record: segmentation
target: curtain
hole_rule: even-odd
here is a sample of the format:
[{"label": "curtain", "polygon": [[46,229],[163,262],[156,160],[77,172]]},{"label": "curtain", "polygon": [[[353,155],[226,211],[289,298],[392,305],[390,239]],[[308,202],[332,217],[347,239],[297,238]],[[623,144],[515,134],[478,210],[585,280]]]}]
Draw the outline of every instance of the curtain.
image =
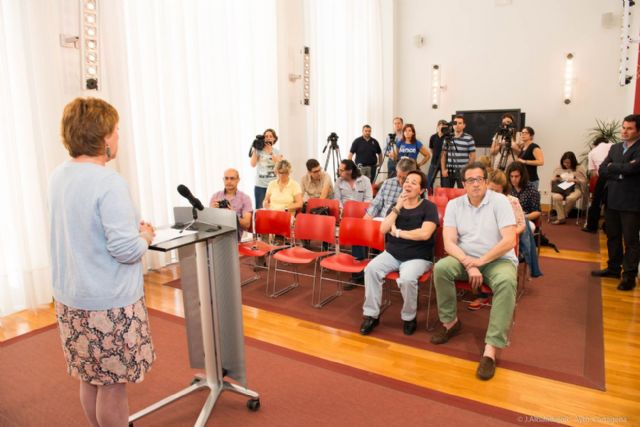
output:
[{"label": "curtain", "polygon": [[[103,30],[106,74],[105,89],[121,114],[120,126],[122,155],[119,161],[119,170],[129,182],[144,218],[159,226],[170,224],[173,220],[173,207],[189,205],[175,190],[179,184],[185,184],[207,207],[211,194],[223,188],[223,171],[229,167],[239,170],[241,178],[239,188],[253,198],[255,171],[250,165],[248,151],[256,134],[278,126],[276,1],[272,0],[164,1],[149,0],[130,2],[103,2],[104,21],[122,22],[114,31]],[[164,258],[151,255],[151,267],[164,263]]]},{"label": "curtain", "polygon": [[329,133],[334,132],[338,135],[341,158],[346,158],[353,140],[360,135],[363,125],[368,124],[372,127],[372,134],[383,147],[385,137],[383,111],[382,21],[380,0],[305,0],[305,27],[311,53],[311,106],[308,118],[309,140],[316,143],[315,153],[325,161],[329,149],[322,155]]},{"label": "curtain", "polygon": [[60,109],[60,60],[57,45],[57,12],[51,2],[19,2],[8,0],[0,0],[0,100],[0,128],[2,132],[0,139],[0,192],[2,199],[0,210],[0,222],[2,229],[0,241],[0,316],[50,302],[52,297],[49,262],[48,237],[47,183],[49,173],[63,156],[57,130],[59,117],[55,112]]}]

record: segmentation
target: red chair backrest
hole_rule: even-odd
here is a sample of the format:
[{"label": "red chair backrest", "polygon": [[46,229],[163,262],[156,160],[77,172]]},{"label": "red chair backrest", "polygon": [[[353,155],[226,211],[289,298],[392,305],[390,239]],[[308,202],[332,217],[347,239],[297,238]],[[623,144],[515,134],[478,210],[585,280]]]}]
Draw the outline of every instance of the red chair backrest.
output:
[{"label": "red chair backrest", "polygon": [[441,206],[439,205],[445,206],[448,202],[449,198],[445,195],[435,195],[429,198],[436,206]]},{"label": "red chair backrest", "polygon": [[332,244],[335,243],[335,232],[336,218],[332,216],[308,214],[303,213],[296,215],[294,230],[296,239],[303,240],[315,240],[327,242]]},{"label": "red chair backrest", "polygon": [[363,218],[371,202],[363,202],[348,200],[344,204],[343,209],[342,218]]},{"label": "red chair backrest", "polygon": [[284,236],[288,238],[291,234],[291,215],[289,212],[263,209],[262,209],[255,210],[255,233],[262,234],[275,234]]},{"label": "red chair backrest", "polygon": [[311,209],[319,207],[328,207],[331,215],[335,217],[336,220],[339,220],[340,212],[339,201],[335,199],[329,199],[311,198],[307,200],[307,213],[309,213]]},{"label": "red chair backrest", "polygon": [[434,257],[436,261],[446,256],[446,253],[444,249],[442,221],[440,225],[436,230],[435,242],[434,249]]},{"label": "red chair backrest", "polygon": [[384,236],[380,231],[381,222],[376,220],[360,218],[347,217],[342,219],[339,232],[339,242],[341,246],[364,246],[384,251]]},{"label": "red chair backrest", "polygon": [[447,196],[449,200],[459,197],[466,194],[466,190],[463,188],[447,188],[446,190]]},{"label": "red chair backrest", "polygon": [[434,194],[433,192],[434,197],[445,197],[448,199],[446,190],[448,190],[444,187],[438,187],[434,188]]}]

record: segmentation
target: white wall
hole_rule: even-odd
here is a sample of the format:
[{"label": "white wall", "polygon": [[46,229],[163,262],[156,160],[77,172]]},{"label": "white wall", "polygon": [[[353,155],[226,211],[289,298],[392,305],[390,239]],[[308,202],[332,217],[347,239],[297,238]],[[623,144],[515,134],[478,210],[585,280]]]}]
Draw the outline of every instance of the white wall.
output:
[{"label": "white wall", "polygon": [[[564,151],[572,150],[578,155],[584,151],[586,130],[595,125],[595,119],[619,119],[632,112],[635,82],[621,89],[617,82],[620,28],[618,24],[608,29],[601,25],[601,15],[609,11],[621,17],[621,2],[610,0],[513,0],[510,5],[495,6],[509,1],[484,0],[396,0],[396,39],[395,48],[397,92],[395,102],[398,111],[407,120],[416,124],[419,139],[425,141],[433,131],[438,118],[447,118],[457,110],[520,108],[527,113],[526,122],[536,130],[535,140],[544,150],[545,164],[541,169],[542,190],[548,190],[546,183]],[[575,55],[575,85],[573,102],[568,106],[563,103],[564,57],[569,51]],[[430,105],[430,77],[432,64],[440,64],[442,71],[442,82],[448,87],[442,93],[440,110],[433,110]],[[422,48],[414,45],[414,35],[422,34],[427,41]],[[634,44],[630,63],[637,64],[637,48]],[[637,24],[633,24],[631,34],[637,34]],[[639,13],[637,5],[632,11],[635,16]]]}]

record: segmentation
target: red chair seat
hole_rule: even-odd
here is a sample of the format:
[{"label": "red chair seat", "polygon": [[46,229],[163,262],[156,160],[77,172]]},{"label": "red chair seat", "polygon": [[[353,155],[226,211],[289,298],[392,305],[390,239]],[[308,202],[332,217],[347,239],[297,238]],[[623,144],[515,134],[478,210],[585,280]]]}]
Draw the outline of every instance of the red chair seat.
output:
[{"label": "red chair seat", "polygon": [[293,247],[285,249],[278,252],[272,257],[279,261],[291,264],[307,264],[311,262],[320,257],[328,255],[334,252],[329,251],[319,252],[306,249],[306,248],[298,246]]},{"label": "red chair seat", "polygon": [[286,245],[282,246],[271,245],[265,242],[258,240],[254,241],[246,242],[238,244],[238,249],[240,254],[246,256],[255,257],[259,257],[264,256],[274,250],[287,247]]},{"label": "red chair seat", "polygon": [[[418,278],[418,282],[421,283],[425,282],[429,280],[432,274],[432,268],[424,273]],[[397,271],[393,271],[389,273],[388,273],[385,278],[387,280],[397,280],[399,277],[399,272]]]},{"label": "red chair seat", "polygon": [[323,259],[320,263],[321,267],[340,272],[351,273],[355,273],[362,272],[366,266],[370,261],[369,259],[361,260],[356,259],[349,254],[340,253]]}]

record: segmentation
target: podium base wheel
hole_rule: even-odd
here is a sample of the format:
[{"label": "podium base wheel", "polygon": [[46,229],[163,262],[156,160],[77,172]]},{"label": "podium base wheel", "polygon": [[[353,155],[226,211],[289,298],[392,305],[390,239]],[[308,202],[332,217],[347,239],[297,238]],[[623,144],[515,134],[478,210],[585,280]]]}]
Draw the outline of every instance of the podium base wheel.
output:
[{"label": "podium base wheel", "polygon": [[247,402],[247,408],[252,411],[256,411],[259,410],[260,406],[260,399],[249,399]]}]

